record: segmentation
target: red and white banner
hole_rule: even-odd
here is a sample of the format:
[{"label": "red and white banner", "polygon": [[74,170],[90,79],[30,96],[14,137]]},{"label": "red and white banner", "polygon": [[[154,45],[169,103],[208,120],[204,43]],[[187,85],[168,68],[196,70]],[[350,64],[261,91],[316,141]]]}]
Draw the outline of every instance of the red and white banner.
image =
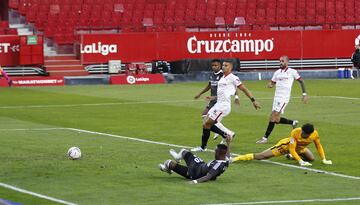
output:
[{"label": "red and white banner", "polygon": [[293,59],[339,58],[349,58],[354,50],[355,40],[360,34],[360,30],[331,30],[309,31],[255,31],[233,32],[203,32],[199,33],[189,32],[180,32],[117,34],[87,34],[82,37],[82,42],[80,46],[81,57],[84,64],[105,63],[111,60],[121,60],[126,63],[131,62],[147,62],[155,60],[162,60],[171,61],[192,58],[238,58],[241,60],[252,60],[277,59],[282,55],[287,55]]},{"label": "red and white banner", "polygon": [[15,66],[19,65],[19,60],[20,42],[20,38],[19,36],[15,36],[9,35],[11,36],[5,35],[0,35],[0,65],[3,66]]},{"label": "red and white banner", "polygon": [[125,75],[111,76],[110,79],[110,84],[126,84],[130,85],[139,84],[161,84],[165,83],[165,80],[162,74],[144,74],[140,75]]},{"label": "red and white banner", "polygon": [[[65,85],[64,79],[65,78],[61,76],[59,76],[54,77],[11,77],[12,82],[13,82],[12,86],[61,86]],[[7,81],[3,78],[1,78],[0,81],[0,86],[8,86],[8,85]]]}]

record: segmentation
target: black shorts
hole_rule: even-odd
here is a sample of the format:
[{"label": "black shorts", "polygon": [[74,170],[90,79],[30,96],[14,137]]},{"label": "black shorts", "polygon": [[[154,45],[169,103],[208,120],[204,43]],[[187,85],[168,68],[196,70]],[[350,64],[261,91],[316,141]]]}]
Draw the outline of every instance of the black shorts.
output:
[{"label": "black shorts", "polygon": [[215,105],[217,101],[215,100],[211,100],[213,101],[210,101],[206,107],[209,111],[214,105]]},{"label": "black shorts", "polygon": [[190,152],[189,152],[185,154],[184,159],[187,165],[188,169],[188,176],[192,179],[197,179],[202,177],[206,175],[205,169],[204,169],[206,166],[206,164],[203,160],[192,153]]}]

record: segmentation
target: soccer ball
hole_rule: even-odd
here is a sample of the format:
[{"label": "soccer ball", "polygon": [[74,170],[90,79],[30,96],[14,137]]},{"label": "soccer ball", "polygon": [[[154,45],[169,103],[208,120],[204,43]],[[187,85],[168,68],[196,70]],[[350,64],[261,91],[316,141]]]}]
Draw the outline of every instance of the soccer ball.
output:
[{"label": "soccer ball", "polygon": [[72,147],[68,150],[67,155],[68,157],[73,160],[81,158],[81,150],[77,147]]}]

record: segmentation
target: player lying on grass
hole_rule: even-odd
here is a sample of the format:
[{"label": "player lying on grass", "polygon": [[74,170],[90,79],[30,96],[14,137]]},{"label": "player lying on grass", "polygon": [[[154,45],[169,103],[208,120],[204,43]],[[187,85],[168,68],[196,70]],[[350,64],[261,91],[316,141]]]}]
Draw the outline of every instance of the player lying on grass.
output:
[{"label": "player lying on grass", "polygon": [[[179,153],[174,150],[170,149],[170,153],[175,160],[167,160],[162,164],[158,164],[161,171],[171,174],[173,171],[182,176],[188,179],[191,179],[190,183],[195,184],[205,182],[210,180],[214,180],[224,172],[229,165],[229,161],[225,159],[229,156],[229,147],[223,144],[218,144],[215,151],[215,160],[209,161],[211,162],[206,163],[200,158],[195,155],[189,151],[185,149],[181,149]],[[186,166],[180,165],[179,162],[182,158],[186,162]],[[229,141],[226,142],[229,143]]]},{"label": "player lying on grass", "polygon": [[307,147],[310,143],[314,142],[314,143],[322,161],[322,163],[330,165],[332,164],[332,160],[326,160],[325,154],[322,145],[321,145],[319,136],[317,131],[315,130],[313,125],[308,123],[309,124],[305,124],[300,128],[293,129],[291,133],[291,137],[280,140],[277,144],[270,148],[260,153],[240,155],[231,159],[232,162],[242,161],[255,160],[253,159],[260,160],[267,159],[275,156],[279,156],[287,154],[291,154],[293,158],[298,161],[301,166],[309,166],[313,165],[307,161],[312,161],[315,159],[313,154]]}]

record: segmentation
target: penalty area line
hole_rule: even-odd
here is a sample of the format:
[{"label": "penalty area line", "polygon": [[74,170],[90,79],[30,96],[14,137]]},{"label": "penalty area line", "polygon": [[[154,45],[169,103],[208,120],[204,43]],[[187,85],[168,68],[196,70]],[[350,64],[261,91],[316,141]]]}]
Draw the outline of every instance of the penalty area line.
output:
[{"label": "penalty area line", "polygon": [[347,201],[351,201],[360,200],[360,197],[354,197],[350,198],[336,198],[330,199],[332,198],[324,199],[313,199],[295,200],[288,200],[270,201],[263,201],[245,202],[226,203],[212,204],[202,204],[205,205],[247,205],[266,204],[280,204],[299,203],[304,203],[323,202],[332,202]]}]

